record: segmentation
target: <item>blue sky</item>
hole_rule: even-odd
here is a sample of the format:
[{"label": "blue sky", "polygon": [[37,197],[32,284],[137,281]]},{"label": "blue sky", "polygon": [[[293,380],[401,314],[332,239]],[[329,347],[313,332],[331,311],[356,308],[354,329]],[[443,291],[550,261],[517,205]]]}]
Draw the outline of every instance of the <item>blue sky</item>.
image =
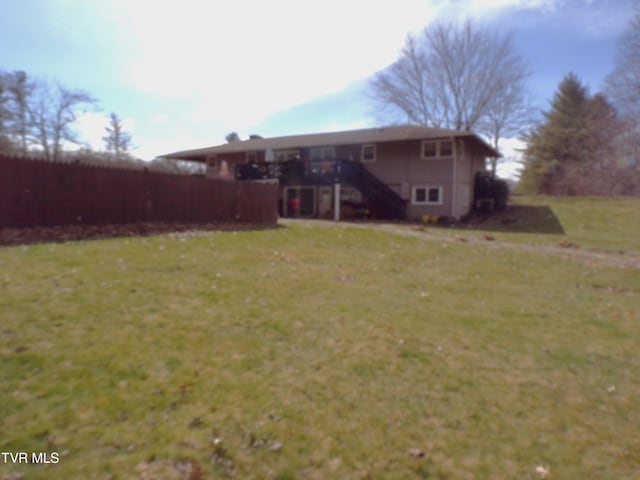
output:
[{"label": "blue sky", "polygon": [[472,18],[514,35],[514,44],[531,66],[530,91],[537,108],[546,109],[560,80],[572,70],[595,92],[601,89],[604,77],[612,70],[617,42],[632,15],[631,0],[396,0],[387,3],[368,0],[237,0],[224,2],[211,0],[149,1],[141,0],[0,0],[0,69],[7,71],[20,69],[35,77],[57,80],[66,87],[84,89],[99,99],[102,111],[85,114],[79,125],[83,138],[100,149],[108,112],[115,111],[132,133],[137,148],[133,153],[144,159],[177,150],[224,143],[225,134],[236,130],[243,138],[254,132],[267,136],[376,126],[367,94],[367,78],[395,60],[408,32],[418,32],[435,20]]}]

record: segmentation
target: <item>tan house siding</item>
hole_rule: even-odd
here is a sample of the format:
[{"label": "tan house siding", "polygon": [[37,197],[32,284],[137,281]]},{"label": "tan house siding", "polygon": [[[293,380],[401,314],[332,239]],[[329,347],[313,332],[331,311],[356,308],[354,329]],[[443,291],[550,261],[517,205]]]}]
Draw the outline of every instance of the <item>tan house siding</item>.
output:
[{"label": "tan house siding", "polygon": [[414,141],[410,142],[392,142],[376,144],[376,162],[366,163],[366,168],[383,181],[388,184],[401,184],[407,181],[409,174],[409,164],[412,159],[419,156],[420,142]]},{"label": "tan house siding", "polygon": [[[389,186],[407,201],[406,218],[410,220],[419,220],[425,215],[462,217],[471,210],[473,199],[473,185],[475,172],[484,170],[484,157],[478,155],[471,144],[458,138],[454,152],[455,158],[438,158],[428,159],[422,158],[422,140],[388,142],[375,144],[376,150],[376,161],[364,163],[365,167]],[[412,194],[414,187],[441,188],[441,204],[418,205],[413,202]],[[335,145],[335,158],[361,161],[362,145]],[[301,159],[310,160],[311,148],[300,148]]]},{"label": "tan house siding", "polygon": [[[452,216],[453,202],[453,159],[426,159],[422,158],[422,140],[383,143],[376,146],[376,162],[366,163],[367,168],[386,183],[407,201],[407,219],[418,220],[424,215]],[[412,192],[415,187],[430,187],[442,189],[442,203],[438,205],[417,205],[412,202]]]}]

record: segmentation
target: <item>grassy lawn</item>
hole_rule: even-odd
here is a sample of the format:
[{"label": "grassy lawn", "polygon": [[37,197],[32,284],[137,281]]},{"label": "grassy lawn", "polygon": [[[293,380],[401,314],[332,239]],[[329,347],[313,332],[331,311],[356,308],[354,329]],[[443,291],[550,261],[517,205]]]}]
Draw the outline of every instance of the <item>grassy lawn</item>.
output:
[{"label": "grassy lawn", "polygon": [[[498,239],[513,242],[555,244],[563,242],[591,248],[596,248],[616,251],[620,250],[640,252],[640,199],[631,197],[606,198],[590,197],[536,197],[514,196],[507,210],[481,222],[474,222],[470,225],[459,226],[456,231],[478,236],[486,233],[499,234]],[[439,231],[433,227],[431,231]]]},{"label": "grassy lawn", "polygon": [[[377,478],[540,479],[536,467],[549,468],[548,478],[640,478],[640,352],[640,274],[639,270],[597,266],[525,250],[497,248],[489,243],[425,241],[374,229],[299,224],[269,231],[186,234],[1,248],[0,253],[0,452],[57,452],[61,461],[49,466],[0,463],[0,478],[23,478],[168,479],[232,478],[279,479]],[[497,238],[532,243],[568,240],[586,246],[616,250],[638,250],[638,200],[613,204],[589,198],[587,209],[577,200],[542,199],[556,214],[567,235],[499,232]],[[460,235],[459,231],[438,230],[438,235]]]}]

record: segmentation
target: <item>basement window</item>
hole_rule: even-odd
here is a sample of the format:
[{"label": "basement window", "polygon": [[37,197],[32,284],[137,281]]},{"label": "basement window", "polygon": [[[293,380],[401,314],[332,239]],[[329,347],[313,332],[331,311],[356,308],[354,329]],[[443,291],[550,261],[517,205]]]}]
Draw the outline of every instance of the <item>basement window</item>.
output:
[{"label": "basement window", "polygon": [[443,201],[443,191],[442,187],[424,186],[416,186],[412,188],[412,193],[411,200],[413,205],[442,205]]}]

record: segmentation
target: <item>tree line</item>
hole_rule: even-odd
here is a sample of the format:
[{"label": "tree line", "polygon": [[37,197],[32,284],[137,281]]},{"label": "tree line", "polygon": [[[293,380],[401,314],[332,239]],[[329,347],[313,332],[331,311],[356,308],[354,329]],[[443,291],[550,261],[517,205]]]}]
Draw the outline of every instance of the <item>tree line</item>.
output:
[{"label": "tree line", "polygon": [[640,195],[640,2],[636,2],[634,15],[619,42],[614,69],[606,78],[604,91],[591,96],[587,88],[574,73],[567,74],[558,87],[549,110],[543,113],[543,120],[525,135],[527,146],[524,152],[524,168],[521,178],[521,189],[525,192],[560,195]]},{"label": "tree line", "polygon": [[[0,70],[0,154],[10,154],[25,157],[41,157],[48,161],[70,161],[89,164],[143,168],[161,172],[177,174],[197,174],[203,172],[203,166],[191,162],[171,161],[161,158],[157,158],[150,162],[146,162],[132,155],[133,142],[131,133],[126,130],[121,117],[114,112],[106,115],[107,124],[102,138],[106,152],[94,150],[83,142],[76,130],[77,122],[80,115],[89,111],[99,110],[97,99],[85,91],[69,89],[57,83],[30,78],[25,71],[8,72]],[[69,145],[81,146],[79,150],[69,151]]]},{"label": "tree line", "polygon": [[[528,193],[586,195],[640,194],[640,44],[640,1],[636,1],[635,14],[620,42],[615,68],[607,78],[605,91],[591,95],[575,74],[569,72],[559,85],[549,111],[542,113],[542,120],[536,120],[536,111],[527,92],[526,83],[531,73],[526,61],[515,49],[511,34],[503,34],[469,20],[462,24],[443,22],[429,26],[419,35],[409,35],[397,61],[373,76],[369,89],[380,122],[421,124],[426,126],[478,132],[499,149],[500,139],[518,137],[526,142],[519,188]],[[489,168],[495,177],[498,158],[493,158]]]},{"label": "tree line", "polygon": [[[79,115],[97,107],[97,100],[87,92],[67,88],[57,83],[33,79],[24,71],[0,72],[0,153],[18,154],[24,156],[39,154],[49,161],[61,161],[65,154],[64,148],[66,144],[84,145],[75,128]],[[132,138],[130,133],[125,131],[122,120],[117,114],[112,112],[108,117],[109,124],[105,129],[105,135],[103,139],[106,149],[110,153],[109,157],[117,161],[134,161],[129,152],[132,147]],[[84,154],[97,158],[102,158],[97,152],[93,152],[85,146]]]}]

